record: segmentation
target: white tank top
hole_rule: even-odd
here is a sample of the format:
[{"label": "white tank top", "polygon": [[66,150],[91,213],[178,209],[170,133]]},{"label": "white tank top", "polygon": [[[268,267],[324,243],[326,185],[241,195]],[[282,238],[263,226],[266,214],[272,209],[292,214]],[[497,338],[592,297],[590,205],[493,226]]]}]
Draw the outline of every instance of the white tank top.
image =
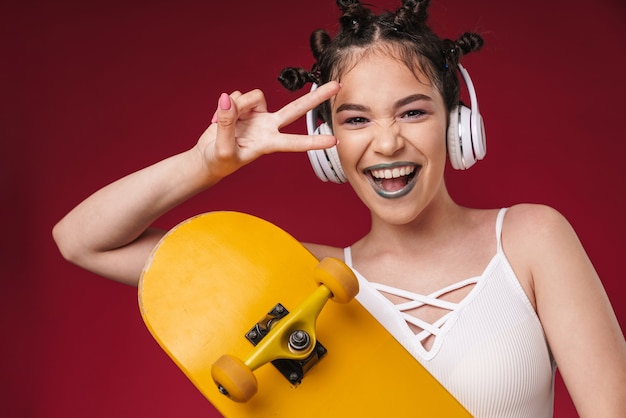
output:
[{"label": "white tank top", "polygon": [[[479,277],[467,279],[431,295],[420,295],[370,282],[353,268],[350,246],[344,249],[345,262],[355,271],[360,283],[360,291],[356,298],[411,354],[459,400],[472,415],[479,418],[525,417],[532,418],[553,417],[553,411],[555,366],[539,319],[505,256],[501,243],[502,225],[506,209],[501,209],[498,215],[496,225],[497,252]],[[422,304],[440,306],[450,312],[433,324],[427,324],[402,311],[412,309]],[[442,294],[475,283],[474,289],[459,303],[452,303],[436,299]],[[381,291],[401,296],[410,301],[395,306]],[[421,341],[434,334],[434,341],[429,351],[424,348]],[[406,322],[412,322],[424,330],[416,335]]]}]

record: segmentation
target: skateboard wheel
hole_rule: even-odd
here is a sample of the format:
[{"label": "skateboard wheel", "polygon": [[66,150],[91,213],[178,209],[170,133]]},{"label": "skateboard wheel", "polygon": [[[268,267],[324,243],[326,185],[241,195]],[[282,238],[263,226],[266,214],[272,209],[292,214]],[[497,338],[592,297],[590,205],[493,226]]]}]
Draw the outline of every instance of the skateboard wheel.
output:
[{"label": "skateboard wheel", "polygon": [[348,303],[355,297],[359,290],[359,286],[358,281],[352,270],[344,263],[338,259],[330,257],[321,260],[315,269],[315,277],[318,284],[323,284],[333,293],[332,300],[339,303]]},{"label": "skateboard wheel", "polygon": [[254,396],[258,388],[258,384],[254,373],[247,367],[243,361],[233,356],[227,355],[223,355],[212,365],[211,374],[213,379],[221,392],[235,402],[246,402]]}]

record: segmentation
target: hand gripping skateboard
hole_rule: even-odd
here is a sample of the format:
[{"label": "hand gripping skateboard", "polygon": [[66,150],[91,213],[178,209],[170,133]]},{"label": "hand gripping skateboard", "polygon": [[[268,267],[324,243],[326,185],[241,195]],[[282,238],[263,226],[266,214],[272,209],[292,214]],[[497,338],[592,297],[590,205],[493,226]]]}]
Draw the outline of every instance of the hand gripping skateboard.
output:
[{"label": "hand gripping skateboard", "polygon": [[382,416],[467,417],[471,415],[353,298],[358,292],[358,282],[351,270],[339,259],[329,258],[319,261],[291,236],[273,224],[253,216],[236,212],[212,212],[191,218],[169,231],[154,250],[145,267],[139,285],[139,303],[143,319],[155,339],[207,399],[226,417],[378,417]]}]

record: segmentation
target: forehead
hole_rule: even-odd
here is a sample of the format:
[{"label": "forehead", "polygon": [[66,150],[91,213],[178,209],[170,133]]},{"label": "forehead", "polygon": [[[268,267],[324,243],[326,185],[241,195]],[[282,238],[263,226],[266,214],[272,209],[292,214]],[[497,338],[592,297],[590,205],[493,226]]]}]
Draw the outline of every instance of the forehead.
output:
[{"label": "forehead", "polygon": [[349,73],[357,66],[361,66],[365,63],[374,63],[383,61],[391,65],[390,67],[396,66],[410,71],[417,80],[426,85],[434,85],[437,89],[438,83],[433,82],[430,76],[431,71],[424,71],[423,65],[428,66],[428,62],[423,57],[419,56],[416,50],[393,42],[383,41],[379,41],[364,47],[352,47],[345,50],[340,55],[334,66],[328,79],[341,82],[345,77]]},{"label": "forehead", "polygon": [[413,80],[425,86],[432,86],[433,84],[422,70],[417,62],[407,63],[396,57],[386,54],[382,54],[376,51],[371,52],[359,55],[350,66],[345,68],[343,72],[337,76],[337,81],[341,82],[358,76],[362,78],[367,76],[378,77],[385,79],[392,79],[401,76],[403,81]]},{"label": "forehead", "polygon": [[332,104],[335,105],[347,102],[366,104],[368,107],[382,105],[386,102],[394,102],[403,97],[418,94],[430,97],[436,101],[442,101],[441,96],[433,84],[418,66],[410,68],[403,62],[394,57],[376,54],[366,54],[337,80],[342,84],[342,88]]}]

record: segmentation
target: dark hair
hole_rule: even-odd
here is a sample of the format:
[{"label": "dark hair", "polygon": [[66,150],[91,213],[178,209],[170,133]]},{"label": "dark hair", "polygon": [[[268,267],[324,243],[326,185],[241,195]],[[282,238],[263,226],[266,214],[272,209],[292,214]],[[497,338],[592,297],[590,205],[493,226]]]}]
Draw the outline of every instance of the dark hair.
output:
[{"label": "dark hair", "polygon": [[[430,0],[403,0],[400,8],[394,12],[386,11],[376,16],[358,0],[337,0],[336,2],[341,12],[339,33],[333,38],[322,28],[311,33],[310,44],[315,63],[310,71],[303,68],[289,67],[282,70],[278,79],[284,87],[292,91],[302,88],[308,82],[323,84],[331,80],[340,79],[341,75],[348,71],[366,54],[376,51],[381,51],[404,62],[417,75],[419,71],[426,75],[442,96],[448,112],[458,104],[460,91],[458,78],[456,70],[461,56],[480,49],[484,43],[482,37],[475,33],[464,33],[455,41],[448,39],[440,39],[426,24]],[[320,116],[325,121],[330,122],[330,106],[327,101],[320,106]]]}]

